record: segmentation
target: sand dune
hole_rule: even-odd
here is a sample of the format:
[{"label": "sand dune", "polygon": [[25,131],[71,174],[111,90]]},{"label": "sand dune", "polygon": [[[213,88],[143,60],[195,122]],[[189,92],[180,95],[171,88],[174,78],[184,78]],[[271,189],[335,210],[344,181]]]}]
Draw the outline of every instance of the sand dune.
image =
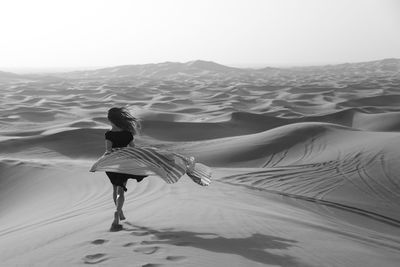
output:
[{"label": "sand dune", "polygon": [[[400,147],[399,60],[386,60],[353,64],[285,69],[267,68],[258,70],[231,68],[211,62],[165,63],[136,66],[123,66],[98,70],[44,75],[16,75],[0,72],[1,109],[0,120],[0,254],[1,266],[70,266],[92,264],[107,266],[305,266],[397,266],[400,259],[400,185],[398,160]],[[104,151],[104,133],[109,128],[105,114],[111,106],[126,106],[142,120],[143,128],[136,145],[151,145],[194,156],[201,162],[212,167],[214,175],[212,184],[205,188],[197,186],[184,176],[177,184],[168,185],[156,176],[150,176],[140,183],[129,181],[125,207],[126,220],[121,231],[109,232],[113,211],[111,186],[104,173],[89,173],[90,166]]]}]

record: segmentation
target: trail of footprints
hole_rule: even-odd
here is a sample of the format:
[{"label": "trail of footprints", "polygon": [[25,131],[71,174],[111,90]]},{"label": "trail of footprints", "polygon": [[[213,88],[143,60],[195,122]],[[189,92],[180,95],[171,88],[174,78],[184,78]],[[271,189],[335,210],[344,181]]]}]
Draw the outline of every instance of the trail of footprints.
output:
[{"label": "trail of footprints", "polygon": [[[149,237],[153,240],[143,240],[139,242],[128,242],[121,246],[124,248],[133,248],[133,252],[137,253],[141,253],[147,255],[155,255],[162,250],[162,247],[156,245],[165,243],[172,244],[176,246],[184,246],[189,244],[189,242],[180,241],[178,240],[175,242],[171,242],[171,240],[179,239],[179,236],[170,234],[163,234],[156,231],[148,230],[144,227],[136,227],[132,229],[124,229],[131,232],[130,234],[134,236],[141,237]],[[86,264],[98,264],[106,261],[110,259],[108,255],[104,253],[97,253],[93,254],[90,254],[83,257],[83,262]],[[182,256],[178,256],[170,255],[165,257],[165,260],[169,262],[178,262],[183,261],[188,257]],[[101,239],[97,239],[89,242],[94,245],[99,246],[106,244],[109,240]],[[163,266],[163,264],[157,263],[148,263],[140,266],[143,267],[156,267]],[[134,226],[128,223],[127,223],[129,226]],[[167,240],[168,242],[164,241]]]},{"label": "trail of footprints", "polygon": [[86,255],[83,259],[84,263],[87,264],[97,264],[105,261],[108,260],[108,257],[105,257],[108,255],[101,253],[96,253],[98,254],[94,254]]}]

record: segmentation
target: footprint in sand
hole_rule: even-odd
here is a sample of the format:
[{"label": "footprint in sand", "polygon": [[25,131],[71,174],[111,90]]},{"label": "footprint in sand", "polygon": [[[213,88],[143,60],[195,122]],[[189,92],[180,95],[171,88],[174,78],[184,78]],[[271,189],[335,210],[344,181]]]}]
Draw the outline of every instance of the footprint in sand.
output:
[{"label": "footprint in sand", "polygon": [[101,239],[97,239],[93,241],[92,240],[91,244],[100,245],[105,243],[109,241],[107,240]]},{"label": "footprint in sand", "polygon": [[157,242],[152,241],[144,240],[140,242],[141,245],[145,245],[154,244]]},{"label": "footprint in sand", "polygon": [[171,261],[175,261],[173,262],[179,261],[181,261],[187,258],[184,256],[168,256],[167,255],[166,260]]},{"label": "footprint in sand", "polygon": [[141,247],[134,250],[134,252],[138,252],[143,253],[149,255],[149,254],[153,254],[159,250],[160,248],[156,246],[152,247]]},{"label": "footprint in sand", "polygon": [[97,264],[105,261],[109,259],[105,256],[107,255],[102,253],[98,253],[96,254],[86,255],[83,259],[84,263],[87,264]]},{"label": "footprint in sand", "polygon": [[130,247],[135,245],[138,244],[134,242],[130,242],[125,244],[124,243],[123,247]]}]

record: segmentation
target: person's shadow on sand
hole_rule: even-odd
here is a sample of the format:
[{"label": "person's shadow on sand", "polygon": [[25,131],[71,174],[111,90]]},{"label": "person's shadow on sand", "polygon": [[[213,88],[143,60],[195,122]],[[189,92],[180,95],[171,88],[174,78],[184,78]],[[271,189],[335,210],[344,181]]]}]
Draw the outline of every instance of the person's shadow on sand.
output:
[{"label": "person's shadow on sand", "polygon": [[250,260],[266,264],[282,266],[310,266],[299,261],[294,257],[283,253],[277,254],[265,250],[285,250],[294,245],[297,241],[269,235],[265,235],[257,233],[245,238],[227,238],[219,236],[213,233],[200,233],[185,231],[176,231],[172,229],[165,229],[157,230],[146,227],[139,226],[126,222],[130,227],[123,230],[128,231],[133,235],[140,236],[148,234],[154,235],[157,240],[147,241],[142,241],[142,244],[153,245],[169,244],[179,246],[189,246],[214,252],[230,254],[237,254]]}]

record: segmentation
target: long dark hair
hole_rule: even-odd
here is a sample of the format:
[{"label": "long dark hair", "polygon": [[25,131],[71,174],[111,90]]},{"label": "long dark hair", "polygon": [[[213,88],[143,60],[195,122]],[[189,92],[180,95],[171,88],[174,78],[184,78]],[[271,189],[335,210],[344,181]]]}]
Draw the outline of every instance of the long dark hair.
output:
[{"label": "long dark hair", "polygon": [[140,123],[138,119],[131,115],[127,109],[123,107],[122,108],[114,107],[108,110],[108,114],[107,116],[108,120],[118,127],[122,129],[130,132],[134,134],[135,135],[139,133],[141,128],[141,127]]}]

